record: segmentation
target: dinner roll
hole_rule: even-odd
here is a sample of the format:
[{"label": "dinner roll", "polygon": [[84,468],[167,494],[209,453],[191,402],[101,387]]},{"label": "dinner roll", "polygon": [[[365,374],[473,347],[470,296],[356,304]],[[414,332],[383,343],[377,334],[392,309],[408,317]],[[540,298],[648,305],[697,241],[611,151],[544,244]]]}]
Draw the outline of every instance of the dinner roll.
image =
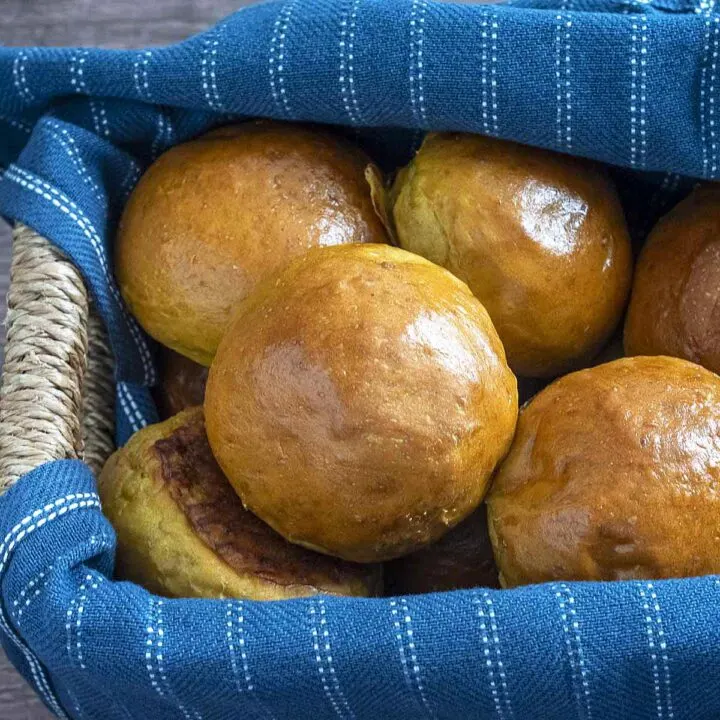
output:
[{"label": "dinner roll", "polygon": [[310,251],[242,302],[211,366],[205,401],[208,435],[214,454],[246,506],[292,542],[350,560],[368,562],[394,558],[432,542],[471,513],[482,500],[493,469],[509,448],[517,416],[517,387],[488,314],[462,281],[420,257],[387,245],[349,245]]},{"label": "dinner roll", "polygon": [[656,225],[645,244],[637,266],[625,329],[625,347],[627,355],[669,355],[684,358],[702,365],[716,373],[720,372],[720,187],[708,185],[696,190]]},{"label": "dinner roll", "polygon": [[318,554],[289,543],[244,508],[212,456],[205,433],[202,409],[194,407],[163,423],[148,427],[136,433],[125,447],[111,456],[101,475],[99,489],[104,512],[117,533],[116,575],[120,579],[134,581],[152,592],[169,597],[240,598],[259,600],[283,599],[325,593],[340,595],[368,595],[378,592],[380,575],[378,566],[360,566]]},{"label": "dinner roll", "polygon": [[623,213],[613,186],[601,172],[587,161],[477,135],[447,133],[429,135],[414,160],[399,175],[393,189],[393,214],[400,246],[443,266],[464,281],[487,309],[505,347],[510,367],[520,376],[549,378],[580,366],[600,349],[620,320],[627,298],[631,272],[631,248]]},{"label": "dinner roll", "polygon": [[328,131],[294,125],[261,121],[223,128],[166,151],[142,176],[123,213],[115,248],[116,273],[122,295],[144,329],[157,340],[200,364],[209,365],[236,303],[246,297],[259,281],[311,247],[348,243],[385,242],[387,235],[374,206],[367,177],[379,172],[363,152]]},{"label": "dinner roll", "polygon": [[497,473],[488,497],[489,526],[502,583],[507,587],[558,580],[610,580],[666,578],[720,573],[720,377],[685,360],[658,356],[627,358],[565,376],[544,390],[521,412],[513,447]]}]

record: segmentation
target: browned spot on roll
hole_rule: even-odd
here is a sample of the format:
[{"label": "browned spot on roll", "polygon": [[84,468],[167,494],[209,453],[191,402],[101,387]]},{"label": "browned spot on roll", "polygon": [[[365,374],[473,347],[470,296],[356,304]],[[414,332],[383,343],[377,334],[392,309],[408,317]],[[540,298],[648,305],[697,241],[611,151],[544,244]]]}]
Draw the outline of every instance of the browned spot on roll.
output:
[{"label": "browned spot on roll", "polygon": [[202,412],[198,407],[196,412],[188,417],[188,422],[174,430],[169,436],[156,442],[153,448],[160,462],[162,477],[173,499],[183,511],[193,529],[204,542],[238,573],[251,574],[282,585],[299,584],[321,587],[330,581],[339,584],[351,579],[366,580],[374,573],[374,569],[316,553],[289,543],[244,507],[228,482],[213,456],[207,440]]}]

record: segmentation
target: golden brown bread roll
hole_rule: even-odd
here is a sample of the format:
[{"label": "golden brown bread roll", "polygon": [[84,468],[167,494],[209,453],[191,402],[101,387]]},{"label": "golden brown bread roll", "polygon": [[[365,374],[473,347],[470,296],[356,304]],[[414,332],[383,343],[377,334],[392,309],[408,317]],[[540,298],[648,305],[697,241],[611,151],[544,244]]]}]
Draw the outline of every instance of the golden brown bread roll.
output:
[{"label": "golden brown bread roll", "polygon": [[557,580],[612,580],[693,576],[720,573],[720,377],[688,361],[659,356],[627,358],[565,376],[544,390],[521,412],[513,447],[497,473],[488,497],[490,531],[502,584],[506,587]]},{"label": "golden brown bread roll", "polygon": [[586,161],[481,136],[456,133],[430,134],[412,163],[399,174],[393,189],[394,205],[393,214],[400,246],[440,264],[464,281],[486,307],[504,345],[510,366],[517,375],[532,377],[552,377],[580,365],[598,351],[620,320],[630,286],[631,248],[623,214],[616,192],[607,178]]},{"label": "golden brown bread roll", "polygon": [[517,384],[505,361],[503,348],[484,308],[459,279],[418,256],[384,245],[349,245],[310,251],[242,302],[211,366],[205,401],[208,435],[214,454],[246,506],[292,542],[358,562],[392,559],[437,539],[476,508],[484,496],[491,472],[509,448],[517,416]]},{"label": "golden brown bread roll", "polygon": [[656,225],[644,246],[637,267],[625,329],[625,347],[627,355],[669,355],[687,359],[720,373],[720,187],[709,185],[697,189]]},{"label": "golden brown bread roll", "polygon": [[160,382],[153,393],[161,419],[167,419],[188,408],[201,406],[203,402],[208,373],[208,368],[197,363],[171,350],[163,348],[161,352],[160,365]]},{"label": "golden brown bread roll", "polygon": [[439,541],[411,554],[386,563],[384,570],[385,595],[391,596],[440,592],[479,587],[499,587],[498,576],[487,526],[486,506],[482,505],[465,520],[442,537]]},{"label": "golden brown bread roll", "polygon": [[387,237],[382,223],[374,208],[365,171],[379,172],[362,151],[326,131],[272,122],[250,122],[216,131],[166,151],[141,178],[124,211],[115,248],[116,275],[124,298],[144,329],[163,344],[201,364],[209,365],[235,304],[246,296],[259,281],[311,247],[348,243],[385,242]]},{"label": "golden brown bread roll", "polygon": [[115,529],[117,536],[116,574],[119,578],[136,582],[153,592],[169,597],[243,598],[259,600],[284,599],[322,593],[345,595],[369,595],[379,590],[379,568],[352,564],[312,552],[289,543],[244,508],[214,460],[207,441],[201,408],[193,408],[163,423],[148,427],[135,434],[125,448],[116,452],[106,464],[99,482],[103,510]]}]

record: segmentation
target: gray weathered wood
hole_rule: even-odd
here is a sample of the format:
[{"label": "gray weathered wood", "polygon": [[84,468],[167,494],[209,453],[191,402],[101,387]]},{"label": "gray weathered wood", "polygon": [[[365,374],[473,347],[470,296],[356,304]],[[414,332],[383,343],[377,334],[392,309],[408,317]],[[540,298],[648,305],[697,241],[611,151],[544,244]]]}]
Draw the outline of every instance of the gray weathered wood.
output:
[{"label": "gray weathered wood", "polygon": [[[251,0],[0,0],[0,45],[139,47],[171,43],[200,31],[216,20],[245,5],[251,4]],[[11,667],[0,651],[0,720],[46,720],[50,716],[21,677]],[[0,220],[0,320],[4,317],[10,253],[10,228]]]},{"label": "gray weathered wood", "polygon": [[9,45],[55,45],[64,46],[81,45],[115,47],[139,47],[173,42],[204,29],[210,23],[249,3],[247,0],[152,0],[148,2],[136,0],[3,0],[0,13],[0,42]]}]

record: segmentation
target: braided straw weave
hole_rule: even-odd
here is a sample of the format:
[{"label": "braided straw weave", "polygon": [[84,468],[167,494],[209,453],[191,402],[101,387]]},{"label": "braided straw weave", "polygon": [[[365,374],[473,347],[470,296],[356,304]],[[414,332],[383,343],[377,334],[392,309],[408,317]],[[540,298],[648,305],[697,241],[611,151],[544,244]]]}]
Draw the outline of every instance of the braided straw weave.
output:
[{"label": "braided straw weave", "polygon": [[0,392],[0,494],[7,490],[20,476],[49,461],[61,459],[84,459],[96,473],[113,450],[114,408],[113,364],[104,329],[90,303],[86,289],[78,270],[48,241],[27,227],[18,224],[13,234],[13,253],[8,301],[6,353]]}]

